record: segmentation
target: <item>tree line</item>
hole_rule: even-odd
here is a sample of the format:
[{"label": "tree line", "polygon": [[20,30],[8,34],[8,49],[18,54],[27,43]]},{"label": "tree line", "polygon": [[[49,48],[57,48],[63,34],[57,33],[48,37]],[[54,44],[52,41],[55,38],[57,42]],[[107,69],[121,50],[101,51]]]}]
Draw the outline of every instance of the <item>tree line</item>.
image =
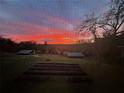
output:
[{"label": "tree line", "polygon": [[45,47],[44,49],[43,45],[35,43],[36,42],[28,41],[22,41],[24,42],[16,43],[17,42],[10,40],[12,39],[6,38],[5,38],[1,36],[0,39],[0,52],[7,52],[14,53],[20,50],[27,50],[25,49],[30,50],[35,50],[43,53],[44,50],[45,52]]}]

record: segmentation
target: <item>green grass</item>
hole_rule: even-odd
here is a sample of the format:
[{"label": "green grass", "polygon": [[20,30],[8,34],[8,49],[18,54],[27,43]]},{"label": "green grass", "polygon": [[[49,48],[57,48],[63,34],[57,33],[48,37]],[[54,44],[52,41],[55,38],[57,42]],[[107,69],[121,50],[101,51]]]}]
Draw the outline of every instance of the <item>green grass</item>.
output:
[{"label": "green grass", "polygon": [[9,84],[7,83],[11,83],[12,80],[22,74],[22,72],[23,72],[29,68],[35,61],[34,62],[35,58],[34,57],[28,56],[24,56],[10,55],[6,55],[2,60],[1,64],[2,66],[2,77],[4,78],[2,78],[5,85],[5,86]]},{"label": "green grass", "polygon": [[[95,93],[111,93],[107,91],[113,91],[113,93],[116,93],[119,90],[123,89],[122,83],[123,85],[124,83],[124,74],[123,76],[124,70],[124,66],[122,65],[117,65],[103,64],[105,63],[100,64],[96,64],[96,61],[90,58],[89,59],[83,58],[84,59],[74,58],[69,58],[62,56],[56,55],[52,55],[44,54],[36,56],[23,56],[10,54],[6,54],[6,55],[2,57],[2,59],[0,63],[2,68],[2,79],[3,87],[5,90],[11,86],[13,85],[13,81],[16,77],[20,76],[20,75],[34,64],[37,63],[42,62],[40,63],[47,62],[60,63],[64,63],[79,64],[82,69],[86,72],[87,72],[90,77],[93,78],[94,82],[94,87],[93,91],[95,91]],[[26,90],[29,87],[30,91],[30,93],[50,93],[49,89],[50,90],[51,90],[55,93],[56,90],[60,91],[58,92],[61,93],[69,93],[70,89],[64,81],[60,84],[59,82],[49,82],[37,84],[33,83],[33,84],[26,85],[25,83]],[[26,91],[26,93],[29,93],[29,90],[28,92]],[[56,87],[57,89],[55,89]],[[117,91],[115,91],[116,89]],[[30,85],[30,88],[29,86]]]}]

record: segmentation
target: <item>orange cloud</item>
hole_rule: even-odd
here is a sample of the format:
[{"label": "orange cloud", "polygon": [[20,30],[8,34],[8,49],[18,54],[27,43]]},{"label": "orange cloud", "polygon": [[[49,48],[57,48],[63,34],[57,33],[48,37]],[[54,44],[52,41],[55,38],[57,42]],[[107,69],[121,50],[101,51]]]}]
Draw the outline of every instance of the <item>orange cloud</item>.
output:
[{"label": "orange cloud", "polygon": [[75,43],[75,40],[77,39],[67,38],[66,38],[64,34],[52,34],[48,35],[38,35],[40,36],[36,35],[38,36],[28,35],[11,35],[10,38],[11,38],[15,41],[17,42],[24,41],[34,41],[38,43],[42,43],[46,40],[44,39],[48,39],[51,40],[47,42],[50,44],[68,44]]},{"label": "orange cloud", "polygon": [[[42,43],[46,40],[48,40],[48,43],[51,44],[70,44],[75,43],[79,40],[79,36],[76,31],[71,31],[68,29],[56,27],[53,28],[53,27],[46,26],[35,23],[31,23],[20,21],[16,22],[14,22],[0,23],[0,31],[1,31],[0,33],[7,35],[6,37],[8,37],[17,42],[26,41],[34,41],[38,43]],[[67,20],[56,17],[56,18],[49,16],[45,15],[41,15],[41,16],[45,16],[48,20],[54,24],[66,24],[64,25],[69,26],[67,25],[72,23],[68,21]],[[81,38],[83,36],[82,34]],[[76,20],[75,22],[77,22]],[[84,36],[86,36],[85,34]]]}]

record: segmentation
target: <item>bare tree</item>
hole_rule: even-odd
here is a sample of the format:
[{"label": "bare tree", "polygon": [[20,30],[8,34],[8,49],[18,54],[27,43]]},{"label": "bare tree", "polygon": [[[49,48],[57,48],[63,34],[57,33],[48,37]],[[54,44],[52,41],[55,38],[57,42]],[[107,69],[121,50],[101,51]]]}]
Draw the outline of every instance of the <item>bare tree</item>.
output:
[{"label": "bare tree", "polygon": [[98,26],[97,23],[98,17],[96,17],[94,13],[92,13],[87,15],[86,15],[84,20],[82,22],[80,26],[79,32],[88,31],[89,31],[93,34],[95,42],[97,38],[97,36],[96,31]]},{"label": "bare tree", "polygon": [[118,31],[124,23],[124,0],[111,0],[109,8],[103,15],[103,16],[99,21],[99,22],[101,26],[99,26],[105,30],[105,36],[108,35],[106,36],[111,35],[112,35],[116,36],[118,33]]}]

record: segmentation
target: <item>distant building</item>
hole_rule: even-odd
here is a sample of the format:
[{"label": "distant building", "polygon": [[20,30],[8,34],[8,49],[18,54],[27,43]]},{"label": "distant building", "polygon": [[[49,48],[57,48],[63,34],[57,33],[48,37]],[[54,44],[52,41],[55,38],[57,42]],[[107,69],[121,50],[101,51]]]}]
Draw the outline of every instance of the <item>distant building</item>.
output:
[{"label": "distant building", "polygon": [[80,52],[64,52],[63,54],[68,57],[73,58],[83,58],[85,56]]},{"label": "distant building", "polygon": [[34,55],[35,54],[35,50],[21,50],[17,52],[17,55]]}]

